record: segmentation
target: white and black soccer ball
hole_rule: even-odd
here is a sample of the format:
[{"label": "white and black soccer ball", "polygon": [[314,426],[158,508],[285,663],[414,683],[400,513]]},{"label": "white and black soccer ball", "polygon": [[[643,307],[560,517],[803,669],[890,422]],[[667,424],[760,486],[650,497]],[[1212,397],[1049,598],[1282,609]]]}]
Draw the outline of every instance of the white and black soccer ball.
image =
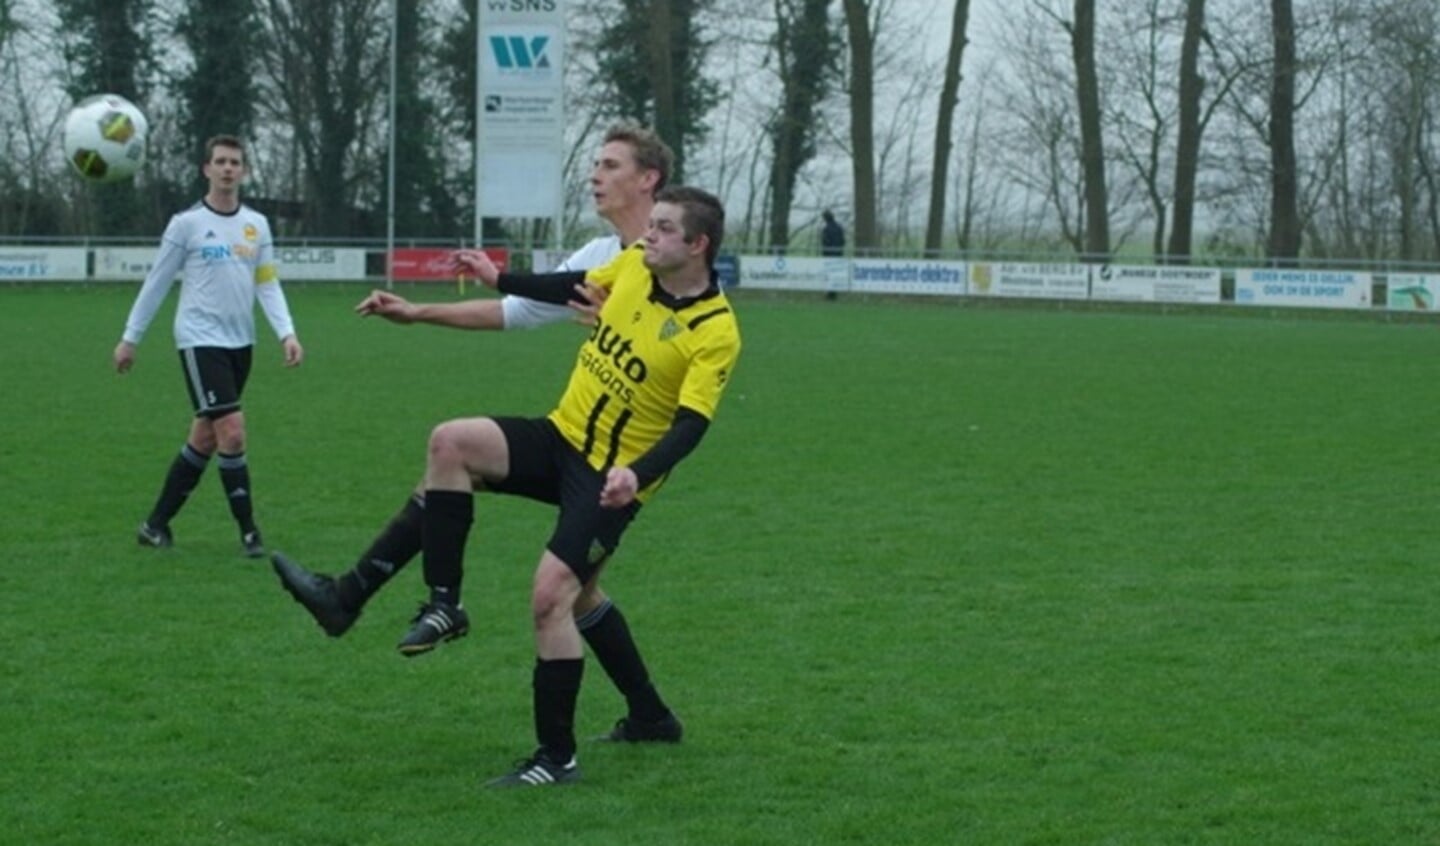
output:
[{"label": "white and black soccer ball", "polygon": [[96,182],[112,182],[131,177],[145,161],[148,121],[138,107],[123,97],[112,94],[100,94],[83,99],[73,107],[67,116],[63,131],[63,146],[66,157],[75,171],[88,180]]}]

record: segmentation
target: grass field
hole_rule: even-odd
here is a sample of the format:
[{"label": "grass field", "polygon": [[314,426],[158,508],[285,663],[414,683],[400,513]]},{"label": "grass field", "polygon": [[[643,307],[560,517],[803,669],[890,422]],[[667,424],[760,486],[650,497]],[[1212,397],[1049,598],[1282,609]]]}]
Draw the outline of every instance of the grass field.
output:
[{"label": "grass field", "polygon": [[[375,844],[468,843],[699,844],[1428,844],[1440,843],[1440,537],[1439,338],[1436,325],[1206,313],[1165,315],[738,297],[747,350],[716,427],[633,529],[606,580],[640,639],[662,691],[687,723],[687,742],[671,749],[581,744],[585,782],[574,789],[491,793],[477,786],[530,751],[528,585],[550,515],[526,502],[482,499],[467,561],[472,636],[412,661],[393,651],[423,590],[416,564],[377,598],[345,639],[327,640],[262,564],[243,559],[212,470],[175,524],[177,547],[160,554],[133,541],[189,418],[165,313],[124,379],[108,363],[134,288],[0,288],[0,517],[7,561],[0,569],[0,842],[19,844]],[[269,543],[324,571],[346,568],[419,478],[429,427],[453,415],[546,411],[563,384],[581,330],[569,327],[497,336],[361,321],[349,313],[361,287],[291,287],[290,298],[310,358],[300,371],[284,371],[267,336],[246,399],[257,513]],[[582,739],[606,730],[624,705],[591,661],[578,715]]]}]

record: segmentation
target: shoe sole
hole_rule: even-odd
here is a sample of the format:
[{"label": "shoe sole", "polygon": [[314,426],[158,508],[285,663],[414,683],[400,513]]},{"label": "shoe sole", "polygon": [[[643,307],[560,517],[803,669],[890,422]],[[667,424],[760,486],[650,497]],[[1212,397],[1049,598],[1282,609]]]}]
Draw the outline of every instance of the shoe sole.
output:
[{"label": "shoe sole", "polygon": [[425,644],[402,644],[397,646],[397,650],[405,657],[414,657],[433,651],[439,644],[461,638],[468,634],[469,629],[467,628],[443,635],[435,641]]}]

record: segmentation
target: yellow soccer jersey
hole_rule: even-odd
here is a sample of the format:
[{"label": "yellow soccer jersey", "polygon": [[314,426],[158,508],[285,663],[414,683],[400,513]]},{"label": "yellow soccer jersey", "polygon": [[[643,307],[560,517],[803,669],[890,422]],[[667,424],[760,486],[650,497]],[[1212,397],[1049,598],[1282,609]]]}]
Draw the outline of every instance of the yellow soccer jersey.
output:
[{"label": "yellow soccer jersey", "polygon": [[[664,292],[643,263],[643,245],[636,244],[607,264],[588,272],[586,280],[610,292],[589,338],[583,343],[566,389],[550,418],[567,440],[597,469],[631,465],[667,432],[680,405],[713,419],[741,347],[738,325],[725,295],[716,287],[697,298],[674,299]],[[657,481],[638,496],[643,501],[661,484]]]}]

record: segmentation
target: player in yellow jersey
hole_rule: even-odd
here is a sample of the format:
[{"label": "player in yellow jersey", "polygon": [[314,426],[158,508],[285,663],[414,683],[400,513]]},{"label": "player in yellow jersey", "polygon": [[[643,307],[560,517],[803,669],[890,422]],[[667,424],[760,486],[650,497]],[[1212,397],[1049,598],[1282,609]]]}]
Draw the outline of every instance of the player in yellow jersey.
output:
[{"label": "player in yellow jersey", "polygon": [[[614,228],[614,234],[594,239],[567,258],[558,269],[567,272],[600,267],[619,255],[626,246],[639,243],[647,230],[656,192],[666,185],[673,166],[673,151],[652,131],[631,123],[618,123],[606,131],[587,182],[599,216]],[[313,572],[281,553],[272,554],[272,563],[284,589],[302,605],[329,636],[341,637],[354,625],[368,601],[421,552],[424,486],[419,486],[348,570],[334,576]],[[634,743],[676,743],[683,738],[683,724],[660,695],[621,607],[592,578],[574,608],[578,628],[597,662],[625,699],[626,712],[605,735],[605,740]],[[527,329],[549,322],[575,318],[574,308],[512,296],[448,302],[411,303],[389,290],[375,290],[356,306],[356,312],[404,325],[419,323],[469,330]],[[463,632],[452,628],[452,637]]]},{"label": "player in yellow jersey", "polygon": [[470,272],[501,291],[547,302],[571,302],[581,290],[593,304],[594,330],[580,348],[568,386],[554,410],[544,418],[485,417],[449,421],[432,432],[427,463],[424,568],[431,599],[400,648],[428,649],[444,638],[457,612],[463,548],[472,514],[474,489],[516,494],[558,505],[558,519],[539,561],[531,593],[537,657],[533,678],[537,751],[512,772],[489,783],[494,786],[550,785],[576,780],[574,713],[583,670],[582,641],[571,610],[617,546],[624,531],[671,470],[699,444],[717,408],[740,351],[738,324],[712,269],[723,235],[724,211],[716,197],[697,189],[676,187],[659,192],[645,238],[603,267],[583,273],[534,276],[500,274],[479,251],[462,251],[457,258]]},{"label": "player in yellow jersey", "polygon": [[723,237],[724,211],[716,197],[694,188],[667,188],[658,193],[644,238],[602,267],[588,271],[541,275],[499,274],[481,251],[459,251],[458,267],[505,293],[549,303],[575,303],[594,320],[591,334],[580,347],[569,384],[554,410],[546,417],[473,417],[442,423],[431,432],[424,486],[422,562],[430,595],[398,648],[406,655],[422,654],[468,630],[468,616],[460,600],[463,558],[477,491],[524,496],[558,506],[558,516],[534,575],[532,603],[537,660],[533,675],[535,727],[539,748],[515,770],[489,783],[495,787],[561,784],[579,779],[573,719],[583,671],[582,638],[573,612],[617,547],[624,531],[674,467],[698,445],[716,411],[740,351],[738,325],[712,267]]}]

